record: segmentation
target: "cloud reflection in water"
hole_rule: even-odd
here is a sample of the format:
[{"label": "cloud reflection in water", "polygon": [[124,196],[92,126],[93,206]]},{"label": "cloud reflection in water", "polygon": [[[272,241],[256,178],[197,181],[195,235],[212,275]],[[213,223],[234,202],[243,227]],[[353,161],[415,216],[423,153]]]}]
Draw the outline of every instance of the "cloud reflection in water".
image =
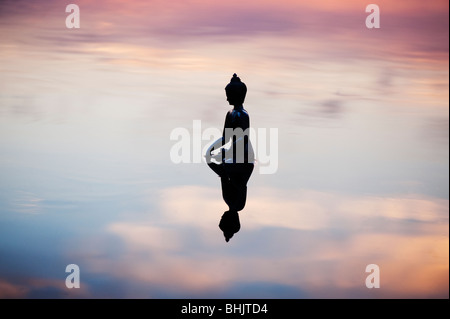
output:
[{"label": "cloud reflection in water", "polygon": [[[2,71],[0,95],[0,298],[61,297],[136,297],[313,298],[448,297],[448,1],[431,1],[424,12],[422,1],[378,1],[383,13],[381,30],[367,30],[364,26],[366,1],[231,1],[220,3],[208,1],[76,1],[82,12],[81,30],[64,29],[65,1],[39,1],[0,1],[0,64]],[[246,208],[240,215],[241,229],[227,245],[218,226],[221,215],[227,208],[208,167],[202,164],[175,165],[169,161],[170,131],[176,127],[191,128],[192,121],[201,119],[203,127],[220,127],[227,107],[223,89],[233,72],[239,72],[249,87],[246,103],[254,128],[280,128],[279,171],[273,176],[252,175]],[[66,264],[78,263],[82,275],[80,291],[64,287]],[[365,288],[365,265],[377,263],[381,271],[381,289]]]}]

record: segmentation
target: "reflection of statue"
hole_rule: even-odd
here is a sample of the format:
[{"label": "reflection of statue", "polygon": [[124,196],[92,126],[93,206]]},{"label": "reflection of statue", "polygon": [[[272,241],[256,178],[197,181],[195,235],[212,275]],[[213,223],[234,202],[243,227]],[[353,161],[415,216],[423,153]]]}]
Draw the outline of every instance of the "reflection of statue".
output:
[{"label": "reflection of statue", "polygon": [[[209,167],[221,177],[222,196],[229,208],[229,211],[224,213],[219,226],[222,230],[227,242],[240,228],[239,217],[237,212],[242,210],[245,206],[247,193],[247,183],[252,173],[254,166],[254,153],[249,138],[249,129],[250,125],[249,116],[243,105],[247,90],[246,86],[235,73],[230,82],[225,88],[227,99],[230,105],[235,106],[226,115],[223,133],[222,137],[213,143],[208,149],[205,156]],[[228,143],[232,145],[228,148],[224,148]]]}]

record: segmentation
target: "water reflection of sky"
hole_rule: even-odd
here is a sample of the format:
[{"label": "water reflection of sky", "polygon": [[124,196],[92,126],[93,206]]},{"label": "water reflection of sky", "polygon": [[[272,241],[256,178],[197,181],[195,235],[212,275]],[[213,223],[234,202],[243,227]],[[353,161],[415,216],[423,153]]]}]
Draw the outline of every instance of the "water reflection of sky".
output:
[{"label": "water reflection of sky", "polygon": [[[382,11],[382,27],[378,30],[365,29],[365,2],[357,0],[344,2],[247,1],[236,14],[237,2],[185,1],[76,1],[81,10],[81,30],[65,29],[65,2],[56,0],[43,3],[24,1],[4,1],[0,3],[0,69],[0,298],[61,297],[248,298],[407,298],[448,297],[449,226],[448,177],[448,2],[436,1],[423,5],[421,1],[377,1]],[[249,88],[246,104],[254,128],[279,128],[279,161],[276,175],[258,174],[258,164],[249,182],[247,206],[240,215],[242,228],[227,244],[217,226],[226,207],[221,197],[219,179],[203,164],[173,164],[170,160],[170,131],[179,126],[192,131],[193,120],[201,120],[203,128],[222,126],[227,108],[223,89],[233,72],[238,72]],[[81,269],[81,289],[65,288],[65,265],[76,263]],[[365,288],[365,266],[374,263],[380,266],[381,289]]]}]

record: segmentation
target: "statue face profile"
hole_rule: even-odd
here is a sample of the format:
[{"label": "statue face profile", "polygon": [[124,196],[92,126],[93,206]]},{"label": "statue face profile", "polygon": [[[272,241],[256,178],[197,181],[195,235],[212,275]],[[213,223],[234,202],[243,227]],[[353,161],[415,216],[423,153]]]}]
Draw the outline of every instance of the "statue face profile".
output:
[{"label": "statue face profile", "polygon": [[241,82],[240,78],[235,73],[230,81],[230,82],[225,88],[227,99],[230,105],[242,105],[244,102],[247,91],[247,87],[246,87],[245,83]]}]

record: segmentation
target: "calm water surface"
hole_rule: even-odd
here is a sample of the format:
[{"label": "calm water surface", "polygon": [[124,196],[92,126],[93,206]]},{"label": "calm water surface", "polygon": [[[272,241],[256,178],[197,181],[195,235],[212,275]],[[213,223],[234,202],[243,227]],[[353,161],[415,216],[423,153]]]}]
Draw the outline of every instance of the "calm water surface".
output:
[{"label": "calm water surface", "polygon": [[[382,1],[384,23],[379,31],[365,28],[365,3],[357,0],[335,8],[331,2],[298,5],[285,0],[279,3],[250,1],[232,24],[225,22],[232,16],[232,7],[204,1],[167,6],[161,2],[77,2],[81,9],[81,29],[65,28],[65,2],[51,0],[40,6],[23,1],[4,1],[0,7],[0,298],[435,298],[448,298],[449,222],[448,3],[438,1],[423,15],[415,1],[408,2],[408,10]],[[198,157],[194,145],[208,146],[214,139],[196,139],[193,122],[200,119],[202,132],[208,128],[221,130],[228,109],[224,88],[235,71],[248,86],[246,105],[254,129],[278,128],[278,140],[265,151],[278,168],[274,174],[261,174],[261,168],[269,164],[259,157],[249,182],[247,205],[240,214],[241,229],[227,244],[217,224],[227,207],[222,199],[219,178],[203,163],[174,163],[169,155],[176,141],[169,139],[173,129],[184,128],[189,132],[191,159]],[[66,265],[77,264],[81,273],[79,289],[66,289]],[[365,284],[369,263],[380,267],[380,289],[368,289]],[[416,24],[407,23],[411,16],[417,17]]]}]

